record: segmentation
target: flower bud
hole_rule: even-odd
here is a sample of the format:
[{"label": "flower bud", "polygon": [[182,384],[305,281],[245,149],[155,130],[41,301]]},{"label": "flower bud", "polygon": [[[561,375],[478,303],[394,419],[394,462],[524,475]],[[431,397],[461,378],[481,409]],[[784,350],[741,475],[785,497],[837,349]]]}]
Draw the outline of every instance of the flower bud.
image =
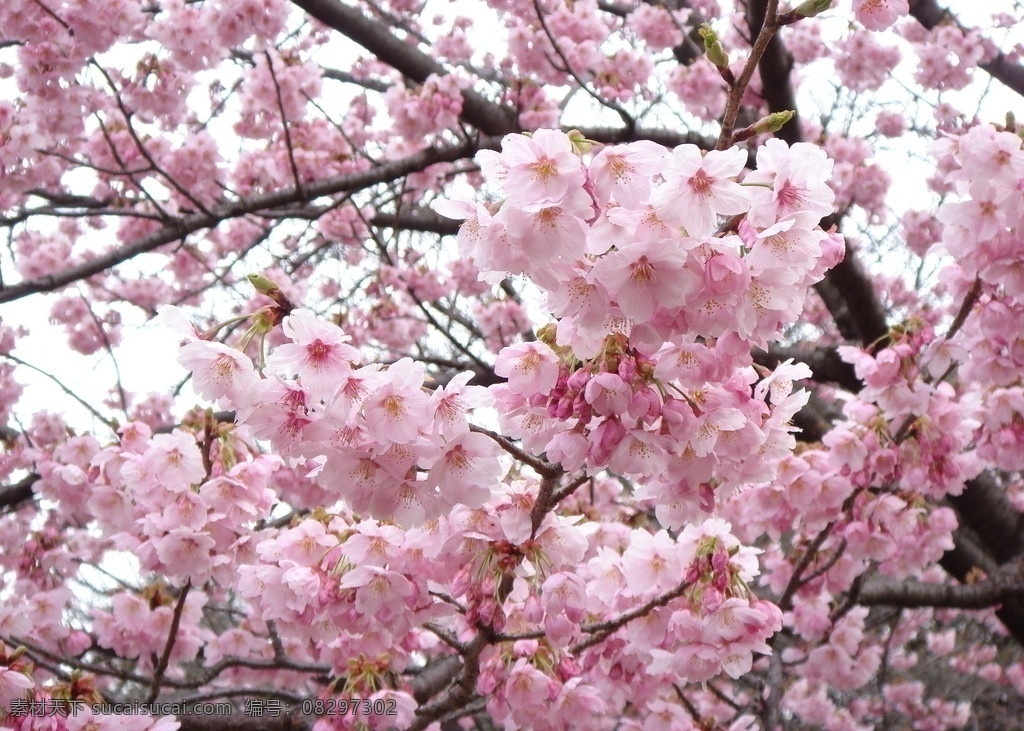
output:
[{"label": "flower bud", "polygon": [[594,143],[586,138],[579,130],[573,129],[568,132],[567,136],[572,146],[574,152],[580,155],[585,154],[591,150]]},{"label": "flower bud", "polygon": [[279,292],[280,288],[277,284],[267,277],[261,274],[249,274],[245,276],[258,293],[272,297],[272,293]]},{"label": "flower bud", "polygon": [[795,112],[791,110],[787,110],[770,114],[762,118],[752,126],[755,134],[773,133],[777,132],[786,124],[794,118]]},{"label": "flower bud", "polygon": [[271,331],[282,319],[280,311],[276,308],[269,306],[261,308],[252,314],[252,326],[257,334],[263,335]]},{"label": "flower bud", "polygon": [[804,17],[814,17],[830,8],[832,4],[832,0],[806,0],[794,9],[791,14]]},{"label": "flower bud", "polygon": [[716,66],[723,69],[727,69],[729,65],[729,60],[728,55],[724,50],[716,33],[709,25],[705,24],[698,29],[698,33],[704,40],[705,51],[709,60]]}]

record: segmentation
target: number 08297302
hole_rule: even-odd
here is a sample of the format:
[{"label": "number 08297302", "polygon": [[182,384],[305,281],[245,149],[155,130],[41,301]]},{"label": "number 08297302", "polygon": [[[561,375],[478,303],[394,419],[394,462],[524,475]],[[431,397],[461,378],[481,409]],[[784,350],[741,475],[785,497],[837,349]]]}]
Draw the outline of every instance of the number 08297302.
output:
[{"label": "number 08297302", "polygon": [[397,716],[397,702],[393,699],[355,699],[333,698],[324,699],[315,698],[301,700],[300,709],[304,715],[321,716],[356,714],[384,716]]}]

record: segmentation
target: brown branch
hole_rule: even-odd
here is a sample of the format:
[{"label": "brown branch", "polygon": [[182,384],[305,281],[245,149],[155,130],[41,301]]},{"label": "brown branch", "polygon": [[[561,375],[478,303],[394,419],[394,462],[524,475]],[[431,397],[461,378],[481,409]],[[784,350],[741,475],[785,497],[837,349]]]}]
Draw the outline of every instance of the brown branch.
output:
[{"label": "brown branch", "polygon": [[[768,107],[769,113],[793,111],[795,116],[774,135],[791,145],[803,140],[802,132],[795,92],[790,75],[793,65],[793,58],[777,35],[771,35],[758,62],[758,70],[761,81],[761,93]],[[763,26],[768,17],[768,0],[753,0],[748,7],[748,26],[752,31]]]},{"label": "brown branch", "polygon": [[1024,555],[1024,514],[1014,508],[1003,489],[991,474],[986,472],[969,481],[963,493],[957,496],[950,496],[949,500],[956,510],[961,523],[971,528],[984,542],[986,548],[1000,565]]},{"label": "brown branch", "polygon": [[525,463],[544,478],[556,478],[563,473],[562,468],[527,453],[505,437],[492,431],[482,427],[471,425],[471,431],[482,434],[491,438],[505,451],[521,462]]},{"label": "brown branch", "polygon": [[[292,0],[293,4],[304,10],[319,21],[332,28],[364,48],[376,58],[394,68],[408,78],[422,85],[431,74],[446,75],[446,69],[426,53],[394,35],[386,25],[337,0]],[[462,91],[463,101],[462,119],[488,135],[501,135],[519,130],[512,110],[492,101],[475,91],[466,89]]]},{"label": "brown branch", "polygon": [[[648,140],[671,148],[684,144],[693,144],[705,150],[713,150],[716,143],[715,139],[691,132],[680,131],[676,129],[641,127],[631,130],[613,127],[575,127],[586,139],[606,144],[616,144],[642,140]],[[751,156],[747,166],[753,168],[754,160]]]},{"label": "brown branch", "polygon": [[262,731],[309,731],[312,727],[312,723],[301,715],[290,713],[283,713],[277,716],[269,715],[254,716],[246,714],[238,714],[229,716],[180,714],[177,718],[180,724],[179,731],[254,731],[258,729]]},{"label": "brown branch", "polygon": [[[51,381],[67,395],[73,399],[112,431],[116,433],[118,426],[115,419],[103,416],[96,408],[69,388],[58,378],[47,371],[23,360],[9,353],[4,353],[1,357],[5,358],[16,364],[34,371]],[[1,298],[5,290],[0,290]]]},{"label": "brown branch", "polygon": [[[1024,67],[1009,58],[1000,51],[992,60],[978,65],[981,69],[1019,95],[1024,97]],[[952,22],[962,30],[969,30],[958,22],[954,16],[947,10],[940,7],[935,0],[911,0],[909,4],[910,8],[910,13],[921,25],[930,30],[945,22]]]},{"label": "brown branch", "polygon": [[449,655],[428,662],[416,675],[410,682],[413,696],[418,703],[424,703],[441,691],[455,678],[462,668],[462,661],[458,656]]},{"label": "brown branch", "polygon": [[163,678],[168,666],[170,657],[175,644],[185,603],[191,587],[191,580],[188,580],[180,592],[173,612],[172,619],[164,649],[155,670],[149,694],[146,703],[151,705],[159,695]]},{"label": "brown branch", "polygon": [[945,335],[944,338],[948,340],[955,336],[962,327],[966,321],[978,300],[980,296],[982,283],[981,277],[976,277],[953,321]]},{"label": "brown branch", "polygon": [[531,510],[531,523],[532,527],[531,538],[535,538],[538,530],[548,512],[558,503],[554,498],[557,481],[557,476],[552,475],[544,478],[540,485],[537,498]]},{"label": "brown branch", "polygon": [[280,86],[269,51],[263,51],[268,66],[268,70],[274,87],[277,106],[281,121],[288,159],[296,190],[302,192],[302,182],[295,156],[293,144]]},{"label": "brown branch", "polygon": [[[201,201],[194,197],[188,189],[179,184],[175,178],[164,170],[153,157],[135,128],[132,120],[133,114],[126,106],[119,90],[110,74],[94,59],[90,64],[104,79],[111,90],[114,101],[123,118],[125,128],[140,154],[149,164],[152,171],[158,174],[173,188],[200,211],[208,213],[208,209]],[[113,140],[107,132],[102,120],[99,120],[112,154],[123,169],[127,171],[127,166],[121,157]],[[166,212],[153,196],[148,193],[139,182],[135,181],[133,177],[128,176],[132,183],[146,196],[162,215],[169,217]]]},{"label": "brown branch", "polygon": [[867,606],[885,605],[906,608],[934,607],[939,608],[982,609],[998,605],[1010,598],[1024,597],[1024,577],[1018,576],[1016,580],[998,579],[985,580],[975,584],[960,585],[927,583],[909,580],[901,581],[878,579],[868,582],[860,591],[859,604]]},{"label": "brown branch", "polygon": [[573,68],[571,63],[546,22],[543,9],[540,5],[539,0],[533,0],[533,7],[543,33],[561,62],[562,66],[558,67],[547,57],[548,63],[558,71],[566,74],[571,77],[584,92],[598,103],[615,112],[622,120],[628,133],[635,129],[636,123],[632,116],[622,107],[615,102],[604,98],[585,81]]},{"label": "brown branch", "polygon": [[12,512],[16,510],[24,503],[31,500],[34,496],[33,485],[39,478],[39,474],[31,473],[17,482],[9,485],[0,486],[0,510],[8,510]]},{"label": "brown branch", "polygon": [[422,731],[437,720],[458,709],[466,706],[474,699],[476,683],[480,672],[480,655],[488,643],[482,633],[471,641],[463,657],[462,668],[439,698],[432,702],[422,705],[416,712],[417,718],[407,731]]},{"label": "brown branch", "polygon": [[329,68],[325,67],[320,70],[323,78],[360,86],[368,90],[382,93],[387,91],[391,85],[382,81],[367,79],[361,79],[350,73],[339,69]]},{"label": "brown branch", "polygon": [[684,581],[669,591],[646,602],[642,605],[615,618],[601,622],[581,627],[582,631],[592,636],[569,647],[571,653],[576,654],[601,642],[614,632],[634,620],[646,615],[655,608],[666,606],[673,600],[683,595],[692,585]]},{"label": "brown branch", "polygon": [[399,213],[377,213],[370,220],[371,225],[381,228],[390,228],[398,230],[409,230],[433,233],[441,235],[457,235],[461,223],[452,219],[441,216],[426,208],[408,208]]},{"label": "brown branch", "polygon": [[740,108],[740,104],[755,70],[758,68],[765,53],[772,41],[778,28],[777,23],[778,0],[766,0],[766,2],[752,2],[748,16],[748,26],[752,32],[757,29],[757,37],[753,44],[748,58],[735,83],[730,90],[725,111],[721,125],[721,130],[716,149],[723,150],[733,145],[733,133]]},{"label": "brown branch", "polygon": [[856,376],[853,366],[842,360],[834,346],[787,346],[771,344],[766,351],[758,349],[753,352],[754,363],[773,369],[786,360],[790,359],[806,364],[811,368],[813,380],[819,383],[833,383],[855,393],[863,387],[861,380]]},{"label": "brown branch", "polygon": [[200,230],[213,227],[224,221],[267,209],[273,209],[323,196],[352,191],[395,179],[440,162],[451,162],[471,155],[478,149],[477,145],[467,143],[428,149],[398,160],[382,163],[369,170],[330,177],[308,183],[301,190],[291,187],[216,206],[208,213],[195,213],[170,222],[156,231],[132,243],[60,272],[0,289],[0,304],[17,300],[32,294],[51,291],[68,284],[90,277],[131,259],[137,255],[151,251]]},{"label": "brown branch", "polygon": [[[869,346],[882,341],[888,332],[884,310],[871,281],[855,256],[855,251],[848,242],[844,260],[826,274],[826,279],[814,286],[838,326],[842,337]],[[758,62],[758,69],[762,83],[762,94],[770,113],[793,111],[796,115],[775,135],[791,145],[804,140],[791,74],[794,60],[778,36],[774,34],[768,41]],[[748,12],[748,27],[752,29],[761,28],[769,20],[769,0],[751,0]],[[838,221],[834,219],[826,219],[821,226],[827,230]]]},{"label": "brown branch", "polygon": [[844,259],[826,274],[826,279],[815,286],[845,338],[854,339],[875,352],[886,344],[889,330],[884,310],[871,279],[860,263],[851,244],[847,241]]}]

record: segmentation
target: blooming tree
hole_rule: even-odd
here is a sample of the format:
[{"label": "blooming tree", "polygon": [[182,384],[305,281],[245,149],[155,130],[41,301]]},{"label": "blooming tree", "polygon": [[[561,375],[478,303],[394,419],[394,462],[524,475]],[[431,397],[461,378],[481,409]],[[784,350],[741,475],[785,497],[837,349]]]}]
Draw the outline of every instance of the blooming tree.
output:
[{"label": "blooming tree", "polygon": [[[944,10],[933,0],[627,0],[420,0],[7,0],[0,13],[0,198],[8,245],[0,256],[0,480],[0,723],[10,729],[749,729],[1012,728],[1024,703],[1024,134],[1011,113],[1024,95],[1024,8],[1010,1]],[[181,367],[125,354],[149,319],[159,319]],[[134,369],[168,372],[165,391],[133,392],[120,377]],[[65,382],[69,364],[81,372],[113,363],[115,378],[78,387]],[[25,355],[39,341],[50,343],[48,363]]]}]

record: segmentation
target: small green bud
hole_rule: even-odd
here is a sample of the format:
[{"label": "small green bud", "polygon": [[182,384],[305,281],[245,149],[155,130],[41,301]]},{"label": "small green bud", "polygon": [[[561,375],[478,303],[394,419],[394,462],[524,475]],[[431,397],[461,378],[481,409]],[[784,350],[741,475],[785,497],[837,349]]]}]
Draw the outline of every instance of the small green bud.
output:
[{"label": "small green bud", "polygon": [[814,17],[830,8],[832,4],[832,0],[806,0],[794,9],[791,14],[804,17]]},{"label": "small green bud", "polygon": [[548,323],[537,330],[536,334],[538,340],[552,347],[556,346],[556,326],[552,323]]},{"label": "small green bud", "polygon": [[252,328],[256,334],[264,335],[272,330],[282,319],[280,312],[277,307],[267,306],[259,309],[251,315],[252,324]]},{"label": "small green bud", "polygon": [[786,124],[794,118],[795,112],[790,110],[769,114],[761,119],[753,125],[753,130],[755,134],[773,133],[777,132]]},{"label": "small green bud", "polygon": [[574,151],[578,154],[581,155],[585,154],[591,150],[593,145],[592,141],[587,139],[579,130],[573,129],[568,132],[567,135]]},{"label": "small green bud", "polygon": [[729,65],[729,60],[728,55],[723,48],[715,31],[709,25],[705,24],[698,29],[698,34],[704,39],[705,51],[709,60],[719,68],[727,69]]},{"label": "small green bud", "polygon": [[245,276],[258,293],[269,296],[276,292],[280,291],[279,286],[269,278],[261,274],[249,274]]}]

